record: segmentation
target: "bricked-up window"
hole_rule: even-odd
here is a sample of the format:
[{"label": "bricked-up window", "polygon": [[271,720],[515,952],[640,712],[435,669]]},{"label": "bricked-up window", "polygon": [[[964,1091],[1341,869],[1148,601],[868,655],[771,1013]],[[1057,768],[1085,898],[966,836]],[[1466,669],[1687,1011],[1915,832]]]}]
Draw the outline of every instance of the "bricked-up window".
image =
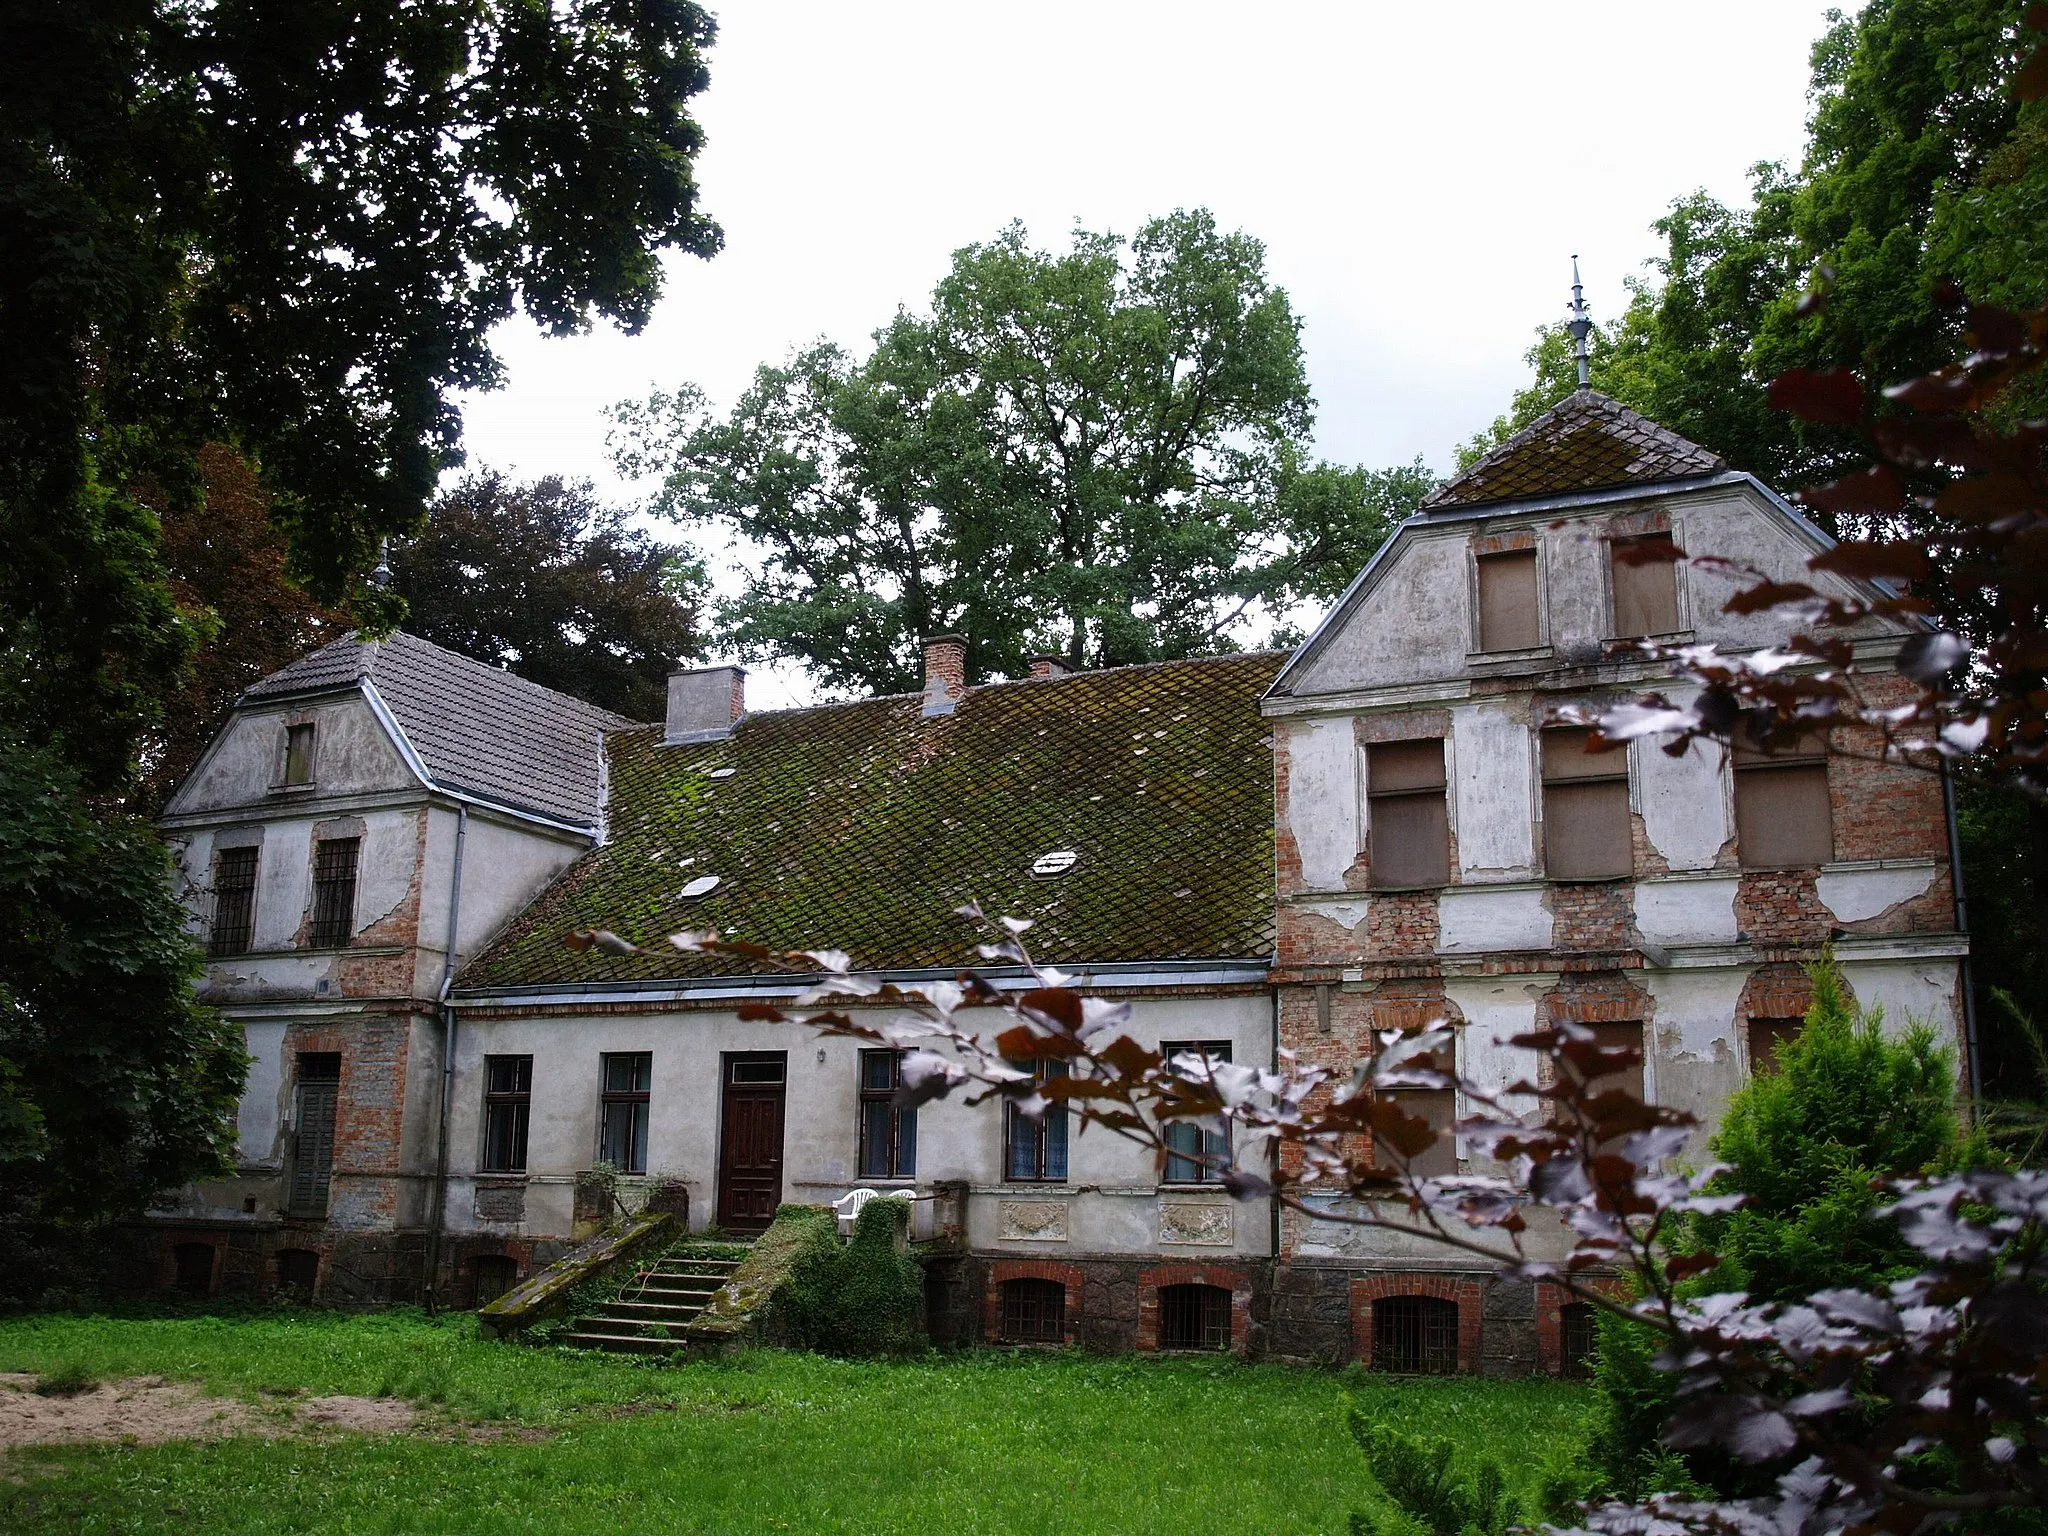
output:
[{"label": "bricked-up window", "polygon": [[598,1157],[623,1172],[637,1174],[646,1172],[651,1080],[651,1052],[605,1053],[601,1059],[601,1100]]},{"label": "bricked-up window", "polygon": [[1231,1345],[1231,1292],[1221,1287],[1204,1284],[1180,1284],[1161,1287],[1158,1293],[1158,1347],[1162,1350],[1208,1351],[1227,1350]]},{"label": "bricked-up window", "polygon": [[311,722],[287,726],[284,783],[293,786],[313,783],[315,727]]},{"label": "bricked-up window", "polygon": [[1766,1075],[1778,1071],[1777,1054],[1779,1048],[1797,1036],[1803,1027],[1803,1018],[1751,1018],[1747,1023],[1747,1044],[1751,1075]]},{"label": "bricked-up window", "polygon": [[1057,1281],[1035,1278],[1019,1278],[1003,1282],[1001,1292],[1001,1331],[1004,1341],[1060,1344],[1065,1342],[1065,1286]]},{"label": "bricked-up window", "polygon": [[1537,558],[1534,549],[1478,556],[1477,565],[1480,650],[1485,653],[1533,648],[1540,643]]},{"label": "bricked-up window", "polygon": [[259,849],[253,846],[221,849],[216,855],[214,878],[214,911],[209,937],[209,953],[215,956],[230,956],[246,953],[252,946],[255,892]]},{"label": "bricked-up window", "polygon": [[860,1125],[859,1177],[866,1178],[910,1178],[916,1173],[916,1109],[897,1107],[894,1100],[900,1081],[903,1052],[891,1050],[865,1050],[860,1053],[859,1103]]},{"label": "bricked-up window", "polygon": [[1368,843],[1371,886],[1378,888],[1410,888],[1440,886],[1449,883],[1449,837],[1444,744],[1441,738],[1373,744],[1367,748]]},{"label": "bricked-up window", "polygon": [[522,1172],[526,1170],[533,1059],[531,1055],[493,1055],[485,1057],[485,1083],[483,1171],[494,1173]]},{"label": "bricked-up window", "polygon": [[1373,1303],[1373,1365],[1379,1369],[1402,1374],[1452,1374],[1458,1367],[1458,1308],[1455,1303],[1431,1297],[1408,1296],[1383,1298]]},{"label": "bricked-up window", "polygon": [[[1421,1177],[1448,1177],[1458,1173],[1456,1141],[1453,1129],[1456,1120],[1455,1089],[1402,1088],[1374,1090],[1395,1102],[1406,1115],[1423,1120],[1439,1133],[1429,1148],[1409,1160],[1407,1166]],[[1402,1065],[1450,1074],[1454,1071],[1453,1052],[1448,1045],[1427,1056],[1413,1057]],[[1396,1151],[1375,1139],[1375,1160],[1382,1167],[1397,1167],[1401,1165]]]},{"label": "bricked-up window", "polygon": [[1782,750],[1766,755],[1738,742],[1734,754],[1734,792],[1739,860],[1743,868],[1764,869],[1819,865],[1833,859],[1833,836],[1824,739],[1816,738],[1798,748]]},{"label": "bricked-up window", "polygon": [[1596,1358],[1595,1310],[1590,1303],[1571,1302],[1560,1307],[1560,1324],[1561,1374],[1568,1378],[1580,1379],[1590,1377]]},{"label": "bricked-up window", "polygon": [[319,839],[315,845],[312,918],[308,941],[315,949],[345,946],[353,932],[360,838]]},{"label": "bricked-up window", "polygon": [[[1025,1115],[1014,1101],[1006,1103],[1006,1143],[1005,1178],[1014,1181],[1061,1182],[1068,1177],[1068,1114],[1065,1102],[1054,1102],[1037,1118]],[[1069,1066],[1063,1061],[1044,1060],[1031,1064],[1037,1081],[1042,1083],[1067,1076]]]},{"label": "bricked-up window", "polygon": [[1679,630],[1675,557],[1679,555],[1668,532],[1632,538],[1617,538],[1610,543],[1610,552],[1615,638],[1628,638],[1667,634]]},{"label": "bricked-up window", "polygon": [[[1213,1128],[1194,1121],[1169,1121],[1164,1129],[1168,1152],[1163,1176],[1168,1183],[1209,1183],[1219,1181],[1229,1162],[1230,1148],[1227,1128]],[[1171,1062],[1178,1057],[1195,1057],[1212,1066],[1231,1061],[1230,1041],[1163,1042],[1160,1052]],[[1190,1075],[1199,1077],[1201,1069],[1190,1062]]]},{"label": "bricked-up window", "polygon": [[1585,749],[1592,732],[1587,728],[1553,728],[1541,732],[1543,795],[1543,841],[1546,875],[1559,880],[1600,880],[1625,878],[1633,872],[1627,750],[1591,753]]},{"label": "bricked-up window", "polygon": [[317,1251],[301,1248],[284,1248],[275,1254],[277,1284],[280,1289],[293,1290],[309,1298],[316,1292],[319,1269],[319,1255]]},{"label": "bricked-up window", "polygon": [[173,1253],[176,1289],[194,1296],[203,1297],[212,1292],[216,1253],[215,1244],[191,1242],[176,1244]]}]

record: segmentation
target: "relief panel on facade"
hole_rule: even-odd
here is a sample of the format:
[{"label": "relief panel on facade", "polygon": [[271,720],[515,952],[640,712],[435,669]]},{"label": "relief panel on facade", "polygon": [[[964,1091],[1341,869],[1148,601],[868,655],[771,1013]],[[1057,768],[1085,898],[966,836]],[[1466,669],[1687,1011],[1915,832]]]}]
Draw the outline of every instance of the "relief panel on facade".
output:
[{"label": "relief panel on facade", "polygon": [[1064,1242],[1069,1238],[1067,1204],[1062,1201],[1003,1200],[998,1203],[999,1241]]},{"label": "relief panel on facade", "polygon": [[1231,1206],[1216,1203],[1162,1202],[1159,1208],[1159,1240],[1161,1244],[1228,1246],[1233,1242],[1233,1220]]}]

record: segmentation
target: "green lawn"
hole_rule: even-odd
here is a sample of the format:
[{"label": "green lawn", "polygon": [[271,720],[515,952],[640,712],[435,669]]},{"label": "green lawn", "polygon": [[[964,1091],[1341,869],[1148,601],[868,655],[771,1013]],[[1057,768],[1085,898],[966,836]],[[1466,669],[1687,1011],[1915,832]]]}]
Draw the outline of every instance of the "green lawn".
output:
[{"label": "green lawn", "polygon": [[[1226,1362],[978,1353],[903,1364],[852,1363],[774,1351],[674,1369],[480,1341],[467,1317],[436,1323],[404,1313],[359,1318],[317,1314],[163,1320],[45,1317],[0,1322],[0,1370],[48,1373],[76,1364],[100,1378],[155,1374],[242,1396],[285,1390],[407,1397],[430,1411],[416,1434],[27,1449],[0,1463],[0,1531],[635,1532],[1343,1532],[1349,1508],[1369,1501],[1358,1455],[1343,1427],[1347,1394],[1374,1409],[1393,1405],[1414,1430],[1451,1435],[1531,1478],[1580,1413],[1579,1389],[1549,1382],[1409,1381]],[[550,1433],[473,1441],[462,1426],[482,1423],[537,1427]]]}]

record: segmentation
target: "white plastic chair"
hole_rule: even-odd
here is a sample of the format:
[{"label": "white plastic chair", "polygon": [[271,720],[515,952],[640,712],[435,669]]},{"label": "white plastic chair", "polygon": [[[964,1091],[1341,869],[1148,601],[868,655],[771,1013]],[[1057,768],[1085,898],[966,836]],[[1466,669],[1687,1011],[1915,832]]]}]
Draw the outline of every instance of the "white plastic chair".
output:
[{"label": "white plastic chair", "polygon": [[878,1198],[891,1198],[914,1200],[914,1193],[909,1190],[893,1190],[883,1191],[865,1187],[858,1187],[831,1204],[836,1216],[837,1230],[841,1236],[851,1236],[858,1217],[869,1202]]}]

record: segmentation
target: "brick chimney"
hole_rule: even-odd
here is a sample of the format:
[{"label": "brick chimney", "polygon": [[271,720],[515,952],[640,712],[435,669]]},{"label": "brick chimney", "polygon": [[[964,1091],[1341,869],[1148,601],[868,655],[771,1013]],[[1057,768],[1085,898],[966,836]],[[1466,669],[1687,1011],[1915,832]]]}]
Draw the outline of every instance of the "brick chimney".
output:
[{"label": "brick chimney", "polygon": [[1041,653],[1030,656],[1030,678],[1037,679],[1062,677],[1069,674],[1069,669],[1063,657],[1050,653]]},{"label": "brick chimney", "polygon": [[924,641],[925,677],[923,715],[927,718],[951,714],[966,690],[966,666],[967,642],[964,636],[952,633],[929,637]]},{"label": "brick chimney", "polygon": [[664,738],[665,745],[700,743],[725,739],[744,714],[744,668],[732,665],[676,670],[669,675]]}]

